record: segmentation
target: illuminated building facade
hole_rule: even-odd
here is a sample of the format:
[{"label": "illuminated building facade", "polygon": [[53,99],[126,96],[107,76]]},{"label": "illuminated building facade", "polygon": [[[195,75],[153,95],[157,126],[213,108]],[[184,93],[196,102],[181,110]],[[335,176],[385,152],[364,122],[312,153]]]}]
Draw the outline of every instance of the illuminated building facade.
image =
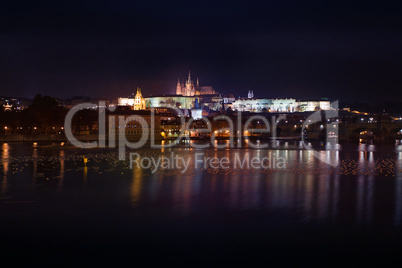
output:
[{"label": "illuminated building facade", "polygon": [[171,108],[190,109],[194,107],[195,107],[195,101],[197,98],[196,96],[192,96],[170,95],[164,95],[160,96],[145,97],[146,104],[146,106],[150,108],[159,107]]},{"label": "illuminated building facade", "polygon": [[137,86],[137,91],[134,97],[122,98],[118,98],[118,105],[121,106],[132,106],[132,109],[135,110],[142,110],[146,109],[146,101],[143,97],[141,91],[142,90],[138,87]]},{"label": "illuminated building facade", "polygon": [[297,110],[301,112],[310,112],[320,110],[330,110],[331,108],[330,101],[322,100],[320,101],[300,101],[296,104],[298,104]]},{"label": "illuminated building facade", "polygon": [[[240,98],[236,100],[231,104],[231,109],[235,111],[263,112],[295,112],[296,110],[297,103],[295,99],[276,99],[254,98]],[[250,91],[249,94],[250,96]]]},{"label": "illuminated building facade", "polygon": [[217,92],[211,87],[213,86],[201,86],[200,87],[198,77],[195,86],[191,78],[190,71],[187,79],[185,83],[181,83],[179,78],[176,87],[176,95],[187,96],[193,96],[208,95],[217,94]]},{"label": "illuminated building facade", "polygon": [[254,98],[253,92],[249,90],[248,98],[240,98],[229,104],[226,106],[230,106],[232,110],[237,111],[260,112],[274,112],[281,113],[304,112],[310,112],[320,110],[330,110],[331,108],[330,101],[326,100],[314,101],[299,101],[293,98],[277,99],[258,98]]}]

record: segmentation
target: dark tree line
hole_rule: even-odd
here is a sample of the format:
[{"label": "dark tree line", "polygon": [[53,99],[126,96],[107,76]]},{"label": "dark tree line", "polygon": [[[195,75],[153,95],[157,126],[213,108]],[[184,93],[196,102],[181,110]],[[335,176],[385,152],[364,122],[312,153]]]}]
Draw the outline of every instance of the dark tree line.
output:
[{"label": "dark tree line", "polygon": [[64,120],[66,114],[68,110],[65,107],[61,106],[57,100],[51,97],[38,94],[34,98],[32,103],[28,108],[21,111],[17,110],[13,111],[0,111],[0,126],[2,131],[0,133],[5,134],[56,134],[64,132],[63,130]]}]

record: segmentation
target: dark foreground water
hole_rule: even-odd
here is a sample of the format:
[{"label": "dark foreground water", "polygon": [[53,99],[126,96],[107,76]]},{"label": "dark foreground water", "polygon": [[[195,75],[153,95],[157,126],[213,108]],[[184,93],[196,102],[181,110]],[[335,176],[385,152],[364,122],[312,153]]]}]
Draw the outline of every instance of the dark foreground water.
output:
[{"label": "dark foreground water", "polygon": [[[380,144],[370,145],[344,144],[330,151],[323,151],[318,160],[312,152],[298,148],[298,144],[281,142],[277,147],[266,149],[193,149],[186,145],[160,149],[145,148],[135,151],[140,158],[157,159],[163,157],[166,165],[155,169],[152,165],[148,168],[133,164],[131,169],[129,160],[119,161],[115,149],[75,149],[61,144],[1,143],[0,188],[0,227],[2,248],[0,254],[2,258],[10,257],[13,262],[48,262],[58,266],[111,263],[115,265],[146,266],[153,264],[176,264],[191,267],[202,263],[209,266],[220,264],[249,264],[257,261],[262,265],[275,266],[288,263],[329,265],[337,261],[347,265],[351,258],[363,263],[384,265],[400,258],[402,248],[402,154],[394,144]],[[245,159],[250,160],[257,158],[266,160],[264,167],[238,166]],[[196,159],[227,159],[231,162],[218,169],[213,163],[200,163]],[[189,162],[185,171],[177,162],[173,169],[166,164],[172,156]],[[323,163],[326,158],[334,166]],[[85,167],[84,156],[89,160]],[[322,151],[326,146],[317,145]],[[277,164],[285,158],[285,164]]]}]

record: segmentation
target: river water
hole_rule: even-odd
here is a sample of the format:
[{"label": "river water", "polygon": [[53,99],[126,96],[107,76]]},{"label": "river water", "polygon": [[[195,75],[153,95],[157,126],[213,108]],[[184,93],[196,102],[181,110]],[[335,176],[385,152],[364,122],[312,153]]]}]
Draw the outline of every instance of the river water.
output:
[{"label": "river water", "polygon": [[255,260],[306,261],[351,258],[367,261],[389,261],[399,256],[402,226],[402,150],[394,144],[341,144],[327,151],[322,144],[314,145],[320,156],[315,158],[313,152],[300,147],[298,142],[281,142],[264,150],[245,147],[226,149],[196,149],[185,143],[170,148],[154,149],[147,147],[136,150],[128,150],[125,161],[119,161],[117,149],[78,149],[62,144],[0,143],[0,224],[5,255],[18,257],[22,254],[30,261],[47,261],[57,263],[61,260],[98,261],[113,261],[142,260],[161,263],[195,261],[249,262]]}]

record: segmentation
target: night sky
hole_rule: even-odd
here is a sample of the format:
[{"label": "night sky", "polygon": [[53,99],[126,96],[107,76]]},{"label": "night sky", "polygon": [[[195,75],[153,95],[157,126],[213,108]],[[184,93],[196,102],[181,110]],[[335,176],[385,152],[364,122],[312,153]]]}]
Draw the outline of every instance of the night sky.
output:
[{"label": "night sky", "polygon": [[45,2],[41,4],[30,2],[16,2],[2,3],[0,10],[0,96],[32,97],[37,93],[65,98],[83,94],[94,98],[112,98],[129,95],[137,86],[141,87],[145,96],[166,93],[174,94],[178,77],[185,78],[190,69],[194,79],[199,76],[201,85],[211,85],[218,91],[225,94],[232,93],[237,97],[247,95],[248,90],[253,90],[256,97],[292,97],[300,99],[319,99],[325,96],[332,100],[351,101],[402,101],[402,6],[396,1],[363,2],[359,4],[339,1],[191,1],[177,2],[169,1],[123,2],[115,1]]}]

